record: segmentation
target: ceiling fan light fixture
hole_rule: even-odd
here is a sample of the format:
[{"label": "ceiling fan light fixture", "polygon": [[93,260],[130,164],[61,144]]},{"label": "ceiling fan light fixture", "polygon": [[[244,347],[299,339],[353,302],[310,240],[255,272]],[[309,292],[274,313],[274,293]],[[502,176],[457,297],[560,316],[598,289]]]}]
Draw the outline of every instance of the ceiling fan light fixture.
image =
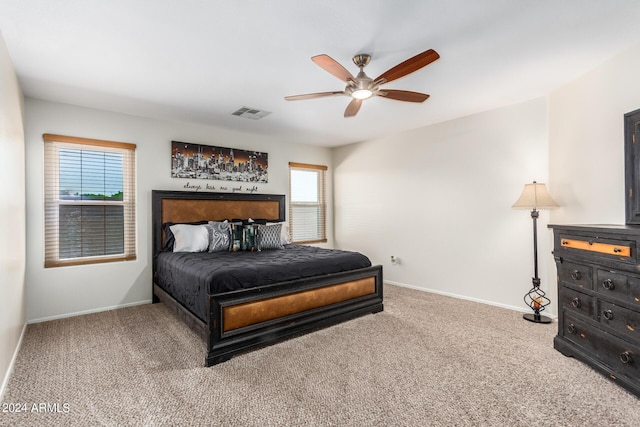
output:
[{"label": "ceiling fan light fixture", "polygon": [[353,98],[362,100],[370,98],[373,94],[372,90],[366,89],[356,89],[350,94]]},{"label": "ceiling fan light fixture", "polygon": [[285,100],[299,100],[338,95],[345,95],[352,98],[344,113],[344,117],[352,117],[357,114],[364,100],[368,99],[374,96],[379,96],[389,99],[418,103],[423,102],[430,96],[426,94],[404,90],[380,89],[380,86],[410,74],[428,65],[439,58],[439,54],[432,49],[430,49],[410,58],[386,71],[375,79],[370,78],[364,71],[364,67],[370,62],[371,56],[367,54],[358,54],[353,57],[354,64],[359,67],[360,71],[355,77],[339,63],[329,56],[325,54],[316,55],[311,58],[313,62],[342,81],[347,83],[343,91],[323,92],[290,96],[285,96]]}]

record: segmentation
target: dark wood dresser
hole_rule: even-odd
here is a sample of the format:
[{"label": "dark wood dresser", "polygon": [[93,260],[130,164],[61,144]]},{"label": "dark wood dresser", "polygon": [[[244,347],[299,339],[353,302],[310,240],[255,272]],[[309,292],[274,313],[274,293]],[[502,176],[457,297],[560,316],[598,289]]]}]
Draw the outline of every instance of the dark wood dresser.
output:
[{"label": "dark wood dresser", "polygon": [[623,386],[636,395],[640,397],[640,258],[637,253],[640,248],[640,226],[620,225],[548,225],[554,231],[554,246],[553,253],[557,268],[558,292],[558,333],[554,340],[554,347],[566,356],[571,356],[581,360]]}]

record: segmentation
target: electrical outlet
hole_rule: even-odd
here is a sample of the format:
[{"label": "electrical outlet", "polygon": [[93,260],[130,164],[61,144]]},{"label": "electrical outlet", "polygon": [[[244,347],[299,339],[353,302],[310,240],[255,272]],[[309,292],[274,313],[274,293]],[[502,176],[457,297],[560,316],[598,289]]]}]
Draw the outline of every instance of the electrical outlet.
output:
[{"label": "electrical outlet", "polygon": [[395,265],[400,264],[400,260],[396,257],[392,255],[391,256],[390,260],[392,265]]}]

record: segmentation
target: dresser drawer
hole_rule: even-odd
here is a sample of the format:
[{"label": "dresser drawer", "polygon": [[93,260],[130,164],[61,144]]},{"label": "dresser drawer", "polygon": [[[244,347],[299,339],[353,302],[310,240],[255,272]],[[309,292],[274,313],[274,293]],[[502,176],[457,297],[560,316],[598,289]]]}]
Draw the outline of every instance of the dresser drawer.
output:
[{"label": "dresser drawer", "polygon": [[[597,278],[594,286],[594,290],[606,298],[613,298],[633,303],[633,302],[637,303],[640,301],[634,301],[637,297],[632,296],[631,289],[640,289],[640,281],[638,278],[607,270],[599,269],[597,272]],[[637,295],[638,291],[635,292]]]},{"label": "dresser drawer", "polygon": [[635,257],[635,242],[631,241],[609,239],[591,238],[580,236],[581,237],[571,236],[561,236],[560,244],[563,249],[568,249],[574,251],[583,251],[604,256],[627,259]]},{"label": "dresser drawer", "polygon": [[640,313],[600,300],[598,303],[598,316],[601,323],[613,329],[619,334],[624,336],[640,344]]},{"label": "dresser drawer", "polygon": [[594,317],[594,301],[592,297],[572,289],[564,287],[559,292],[560,299],[559,304],[563,310],[566,310],[581,314],[590,318]]},{"label": "dresser drawer", "polygon": [[584,265],[568,262],[559,263],[558,274],[560,282],[563,282],[577,287],[592,290],[592,283],[593,271],[591,267]]},{"label": "dresser drawer", "polygon": [[597,273],[597,277],[594,289],[596,292],[600,293],[605,297],[610,297],[622,300],[627,300],[629,296],[629,281],[634,279],[626,275],[607,270],[598,269]]},{"label": "dresser drawer", "polygon": [[589,325],[568,313],[564,313],[564,327],[563,336],[569,341],[583,348],[592,354],[596,358],[616,372],[637,379],[640,375],[640,348],[622,339],[620,339],[599,329]]}]

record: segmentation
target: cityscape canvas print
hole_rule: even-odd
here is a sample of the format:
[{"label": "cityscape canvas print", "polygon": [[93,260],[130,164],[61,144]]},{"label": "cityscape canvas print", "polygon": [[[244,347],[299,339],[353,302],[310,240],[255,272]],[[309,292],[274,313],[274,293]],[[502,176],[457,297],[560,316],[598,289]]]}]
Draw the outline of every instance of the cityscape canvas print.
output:
[{"label": "cityscape canvas print", "polygon": [[263,183],[268,183],[268,154],[266,153],[238,149],[172,141],[172,178],[206,179]]}]

